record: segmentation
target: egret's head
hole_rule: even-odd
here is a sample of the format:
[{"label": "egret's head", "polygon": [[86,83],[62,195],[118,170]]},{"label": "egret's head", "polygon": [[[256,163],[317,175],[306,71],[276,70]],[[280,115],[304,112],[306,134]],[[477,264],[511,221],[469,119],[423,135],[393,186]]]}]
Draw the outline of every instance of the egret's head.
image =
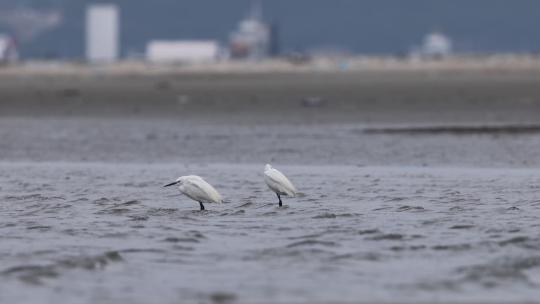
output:
[{"label": "egret's head", "polygon": [[270,164],[266,164],[265,167],[265,171],[268,170],[272,169],[272,166]]},{"label": "egret's head", "polygon": [[167,187],[175,185],[180,184],[183,182],[183,177],[178,177],[180,178],[177,178],[174,182],[164,185],[164,187]]}]

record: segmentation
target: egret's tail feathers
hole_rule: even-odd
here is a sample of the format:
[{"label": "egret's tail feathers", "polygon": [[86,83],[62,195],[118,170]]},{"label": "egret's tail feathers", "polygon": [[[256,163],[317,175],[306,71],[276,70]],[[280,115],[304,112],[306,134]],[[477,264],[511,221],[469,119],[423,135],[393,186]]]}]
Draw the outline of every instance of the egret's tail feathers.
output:
[{"label": "egret's tail feathers", "polygon": [[285,195],[289,197],[296,197],[298,193],[295,191],[294,191],[287,189],[282,189],[279,194],[281,195]]},{"label": "egret's tail feathers", "polygon": [[306,196],[306,194],[302,192],[296,192],[295,195],[295,197],[301,198]]}]

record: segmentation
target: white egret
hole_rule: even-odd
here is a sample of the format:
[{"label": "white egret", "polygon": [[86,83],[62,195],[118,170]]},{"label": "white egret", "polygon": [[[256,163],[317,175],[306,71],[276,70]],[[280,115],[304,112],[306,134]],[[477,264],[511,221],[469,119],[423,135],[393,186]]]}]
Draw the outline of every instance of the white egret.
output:
[{"label": "white egret", "polygon": [[203,203],[222,203],[222,197],[216,189],[199,176],[191,175],[189,176],[183,176],[179,177],[176,181],[166,185],[164,187],[172,186],[178,184],[180,192],[192,199],[200,203],[200,210],[205,210]]},{"label": "white egret", "polygon": [[264,174],[265,181],[268,186],[272,191],[276,193],[279,200],[279,205],[281,208],[282,204],[281,195],[286,195],[291,197],[295,197],[297,191],[295,187],[289,180],[285,175],[278,170],[274,168],[269,164],[266,164]]}]

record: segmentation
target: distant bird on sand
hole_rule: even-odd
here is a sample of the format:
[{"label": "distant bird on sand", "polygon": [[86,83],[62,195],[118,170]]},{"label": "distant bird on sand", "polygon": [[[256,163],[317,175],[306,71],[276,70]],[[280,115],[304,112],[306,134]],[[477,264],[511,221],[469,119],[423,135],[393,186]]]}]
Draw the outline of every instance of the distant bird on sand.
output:
[{"label": "distant bird on sand", "polygon": [[264,174],[265,181],[268,186],[272,191],[276,193],[279,200],[279,205],[281,208],[282,204],[281,195],[286,195],[291,197],[295,197],[297,192],[295,187],[284,174],[279,171],[271,166],[270,164],[266,164]]},{"label": "distant bird on sand", "polygon": [[172,186],[177,184],[179,185],[179,189],[183,194],[196,201],[200,203],[200,210],[205,210],[204,203],[214,203],[218,204],[223,202],[222,196],[218,193],[216,189],[199,176],[191,175],[189,176],[183,176],[179,177],[176,181],[166,185],[164,187]]}]

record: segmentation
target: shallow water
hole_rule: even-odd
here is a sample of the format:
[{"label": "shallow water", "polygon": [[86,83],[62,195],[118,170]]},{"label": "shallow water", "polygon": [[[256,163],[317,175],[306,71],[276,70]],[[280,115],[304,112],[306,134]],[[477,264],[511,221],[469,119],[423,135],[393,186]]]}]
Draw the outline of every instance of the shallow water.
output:
[{"label": "shallow water", "polygon": [[[203,165],[75,162],[20,162],[0,162],[0,303],[149,303],[157,300],[161,303],[290,302],[332,301],[397,302],[435,301],[500,302],[535,301],[540,298],[540,171],[524,169],[463,169],[449,168],[328,166],[310,165],[293,166],[273,164],[289,176],[303,194],[296,198],[284,198],[285,207],[278,209],[275,195],[267,190],[262,178],[262,165],[211,164]],[[228,203],[207,206],[208,211],[198,212],[198,204],[181,195],[174,189],[161,187],[177,176],[192,173],[202,175],[222,193]]]},{"label": "shallow water", "polygon": [[[212,163],[250,163],[263,165],[267,162],[301,165],[423,166],[492,167],[540,167],[540,133],[523,132],[509,133],[496,128],[479,129],[466,128],[457,133],[436,131],[445,129],[440,126],[429,132],[416,132],[406,125],[402,127],[354,124],[308,124],[300,116],[297,124],[246,124],[239,123],[211,124],[194,120],[150,119],[109,119],[89,118],[85,119],[47,118],[38,119],[18,118],[0,118],[0,161],[40,161],[103,162],[207,164]],[[383,132],[389,128],[406,132]]]}]

